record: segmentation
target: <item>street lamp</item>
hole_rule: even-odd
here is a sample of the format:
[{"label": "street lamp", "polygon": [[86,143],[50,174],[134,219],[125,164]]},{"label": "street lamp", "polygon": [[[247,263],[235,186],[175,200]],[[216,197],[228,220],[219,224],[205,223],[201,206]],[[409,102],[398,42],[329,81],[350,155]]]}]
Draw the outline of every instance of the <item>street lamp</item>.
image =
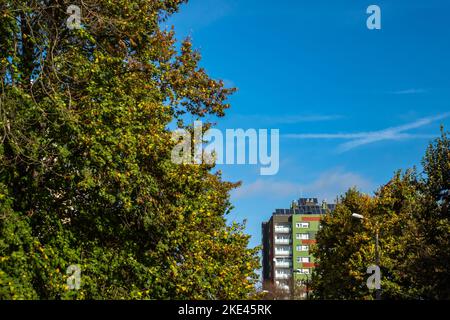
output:
[{"label": "street lamp", "polygon": [[[379,243],[379,229],[378,224],[376,224],[375,243],[375,254],[376,264],[379,268],[380,264]],[[356,213],[352,213],[352,218],[359,219],[357,220],[362,220],[366,218],[362,215]],[[380,289],[376,289],[376,300],[381,300],[381,287]]]},{"label": "street lamp", "polygon": [[364,218],[364,216],[356,213],[352,213],[352,217],[356,219],[363,220]]}]

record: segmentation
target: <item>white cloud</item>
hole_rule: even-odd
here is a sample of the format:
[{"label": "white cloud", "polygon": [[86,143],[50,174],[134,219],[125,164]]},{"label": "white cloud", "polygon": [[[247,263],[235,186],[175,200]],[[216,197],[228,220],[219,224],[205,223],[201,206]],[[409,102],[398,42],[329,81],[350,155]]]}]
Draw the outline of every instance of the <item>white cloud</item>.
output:
[{"label": "white cloud", "polygon": [[302,196],[306,197],[311,196],[317,197],[321,199],[326,199],[331,202],[339,195],[343,194],[350,188],[355,186],[360,190],[366,192],[370,192],[376,187],[371,181],[356,173],[348,172],[338,168],[330,171],[324,172],[313,181],[309,183],[303,184],[287,181],[278,181],[274,179],[259,179],[249,184],[245,184],[239,188],[233,191],[233,196],[239,199],[245,198],[264,197],[272,198],[287,197],[296,198]]},{"label": "white cloud", "polygon": [[339,195],[344,194],[350,187],[356,187],[360,190],[366,192],[371,192],[375,187],[374,183],[360,175],[353,172],[347,172],[340,169],[337,169],[332,171],[323,173],[313,182],[305,187],[305,192],[312,195],[317,195],[321,198],[325,198],[330,201],[335,199]]},{"label": "white cloud", "polygon": [[401,95],[413,94],[417,94],[426,93],[427,91],[426,89],[422,89],[410,88],[412,89],[408,89],[396,91],[392,92],[392,94]]},{"label": "white cloud", "polygon": [[404,133],[404,131],[420,128],[432,123],[449,117],[450,113],[445,113],[440,115],[423,118],[407,124],[395,127],[392,127],[377,131],[353,133],[336,133],[328,134],[330,133],[308,134],[290,134],[284,135],[282,137],[298,139],[336,139],[351,140],[351,141],[338,145],[338,151],[343,152],[348,151],[357,147],[381,141],[396,140],[427,139],[434,138],[436,135],[422,134],[416,134]]},{"label": "white cloud", "polygon": [[302,187],[300,185],[295,183],[284,181],[277,181],[273,179],[261,179],[261,178],[249,184],[244,184],[239,188],[233,191],[233,195],[238,198],[242,198],[253,197],[263,195],[267,195],[271,197],[275,197],[291,195],[298,193]]},{"label": "white cloud", "polygon": [[277,124],[290,124],[312,122],[316,122],[331,121],[341,119],[344,117],[341,115],[322,115],[318,114],[312,115],[281,115],[277,116],[271,115],[240,115],[236,115],[236,117],[244,120],[251,121],[256,121],[264,123]]}]

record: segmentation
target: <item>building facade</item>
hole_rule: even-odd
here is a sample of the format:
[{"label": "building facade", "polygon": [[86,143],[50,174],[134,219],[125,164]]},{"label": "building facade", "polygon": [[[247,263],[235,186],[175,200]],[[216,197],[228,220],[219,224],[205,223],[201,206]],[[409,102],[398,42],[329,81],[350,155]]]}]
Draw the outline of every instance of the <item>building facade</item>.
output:
[{"label": "building facade", "polygon": [[276,289],[286,292],[290,292],[298,284],[306,284],[310,278],[315,265],[315,261],[310,251],[312,246],[315,242],[316,234],[320,227],[320,220],[324,215],[332,212],[335,208],[335,204],[319,203],[317,198],[301,198],[297,201],[293,202],[290,209],[276,209],[269,221],[262,223],[262,258],[263,272],[262,270],[263,283],[265,290],[272,291]]}]

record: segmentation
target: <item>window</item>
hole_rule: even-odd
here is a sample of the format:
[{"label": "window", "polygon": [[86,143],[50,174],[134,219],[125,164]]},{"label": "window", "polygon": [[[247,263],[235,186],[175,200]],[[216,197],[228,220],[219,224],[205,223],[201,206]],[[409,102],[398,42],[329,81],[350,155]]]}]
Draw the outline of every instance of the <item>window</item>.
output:
[{"label": "window", "polygon": [[300,263],[309,263],[310,261],[310,257],[297,257],[297,262]]},{"label": "window", "polygon": [[301,252],[305,252],[309,251],[309,246],[307,245],[300,245],[296,246],[296,251]]},{"label": "window", "polygon": [[296,239],[299,240],[308,240],[309,238],[309,234],[307,233],[297,233],[296,235]]},{"label": "window", "polygon": [[310,274],[310,269],[297,269],[296,272],[300,274]]},{"label": "window", "polygon": [[303,222],[301,223],[296,223],[296,228],[304,228],[302,229],[306,228],[309,228],[309,223],[307,222]]}]

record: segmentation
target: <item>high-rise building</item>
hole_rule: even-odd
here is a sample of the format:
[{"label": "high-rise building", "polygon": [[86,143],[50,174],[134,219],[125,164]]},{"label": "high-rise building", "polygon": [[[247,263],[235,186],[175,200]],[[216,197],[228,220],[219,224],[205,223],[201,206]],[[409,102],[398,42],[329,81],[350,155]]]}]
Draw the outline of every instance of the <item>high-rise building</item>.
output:
[{"label": "high-rise building", "polygon": [[316,234],[320,227],[320,221],[323,215],[330,213],[335,210],[335,204],[319,203],[317,198],[300,198],[299,200],[292,203],[290,209],[276,209],[269,221],[262,223],[262,242],[263,250],[262,259],[263,271],[262,273],[264,288],[270,291],[277,289],[282,291],[289,292],[298,284],[307,283],[315,266],[315,261],[310,251],[312,246],[316,241]]}]

